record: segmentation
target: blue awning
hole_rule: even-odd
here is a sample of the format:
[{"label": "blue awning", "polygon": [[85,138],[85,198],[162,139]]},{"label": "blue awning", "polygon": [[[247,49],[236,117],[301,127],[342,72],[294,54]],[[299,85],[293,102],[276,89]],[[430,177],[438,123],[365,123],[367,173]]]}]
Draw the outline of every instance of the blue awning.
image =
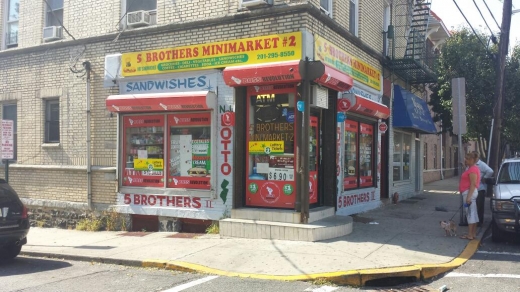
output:
[{"label": "blue awning", "polygon": [[398,128],[404,128],[414,132],[429,134],[437,133],[437,130],[430,114],[430,112],[426,102],[412,93],[402,88],[398,85],[394,85],[394,95],[392,115],[393,117],[393,127]]}]

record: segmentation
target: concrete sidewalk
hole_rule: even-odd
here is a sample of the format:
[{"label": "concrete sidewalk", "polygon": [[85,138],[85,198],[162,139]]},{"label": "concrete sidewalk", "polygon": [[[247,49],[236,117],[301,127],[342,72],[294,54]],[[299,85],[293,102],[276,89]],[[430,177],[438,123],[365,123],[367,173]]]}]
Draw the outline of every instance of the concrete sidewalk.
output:
[{"label": "concrete sidewalk", "polygon": [[[478,248],[481,239],[470,241],[454,237],[446,237],[439,224],[439,220],[448,220],[453,216],[458,224],[459,195],[455,193],[459,178],[452,178],[426,185],[424,194],[392,205],[354,216],[354,231],[348,236],[321,242],[305,242],[251,239],[222,238],[218,235],[203,235],[193,238],[175,238],[176,233],[155,233],[135,234],[124,232],[88,232],[71,230],[32,228],[29,234],[28,243],[22,250],[22,254],[32,256],[42,256],[130,265],[165,268],[175,270],[267,279],[292,280],[309,280],[321,278],[338,284],[363,285],[369,280],[394,276],[424,278],[429,278],[462,265]],[[467,227],[458,227],[458,235],[467,232]],[[436,207],[444,208],[448,212],[436,211]],[[484,227],[489,225],[489,217]]]}]

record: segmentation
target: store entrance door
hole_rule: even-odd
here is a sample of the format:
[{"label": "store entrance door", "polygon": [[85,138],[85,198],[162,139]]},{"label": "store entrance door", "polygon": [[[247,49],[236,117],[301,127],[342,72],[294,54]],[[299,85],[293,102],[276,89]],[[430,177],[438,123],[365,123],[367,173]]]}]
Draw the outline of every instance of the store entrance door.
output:
[{"label": "store entrance door", "polygon": [[319,135],[320,133],[318,123],[318,117],[314,116],[310,116],[309,141],[309,199],[309,204],[314,204],[318,203],[318,189],[319,175],[318,171],[319,167],[320,144],[319,143],[320,139]]}]

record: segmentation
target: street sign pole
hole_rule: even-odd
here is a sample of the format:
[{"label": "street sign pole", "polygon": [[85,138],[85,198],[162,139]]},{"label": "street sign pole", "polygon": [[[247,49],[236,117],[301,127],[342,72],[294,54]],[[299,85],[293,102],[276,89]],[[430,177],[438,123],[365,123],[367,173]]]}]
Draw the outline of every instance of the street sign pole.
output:
[{"label": "street sign pole", "polygon": [[6,182],[9,182],[9,161],[7,158],[4,163],[5,163],[5,178]]}]

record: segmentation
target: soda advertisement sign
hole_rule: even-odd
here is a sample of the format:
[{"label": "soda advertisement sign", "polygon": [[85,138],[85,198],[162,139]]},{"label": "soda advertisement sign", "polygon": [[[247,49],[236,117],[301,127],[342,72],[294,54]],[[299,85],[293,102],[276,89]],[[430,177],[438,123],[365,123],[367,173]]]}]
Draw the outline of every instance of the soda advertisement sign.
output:
[{"label": "soda advertisement sign", "polygon": [[127,53],[122,55],[122,73],[124,77],[157,74],[184,71],[226,67],[231,66],[251,64],[257,64],[282,61],[299,60],[302,58],[302,32],[294,32],[292,33],[280,34],[203,44],[161,49],[148,51]]}]

